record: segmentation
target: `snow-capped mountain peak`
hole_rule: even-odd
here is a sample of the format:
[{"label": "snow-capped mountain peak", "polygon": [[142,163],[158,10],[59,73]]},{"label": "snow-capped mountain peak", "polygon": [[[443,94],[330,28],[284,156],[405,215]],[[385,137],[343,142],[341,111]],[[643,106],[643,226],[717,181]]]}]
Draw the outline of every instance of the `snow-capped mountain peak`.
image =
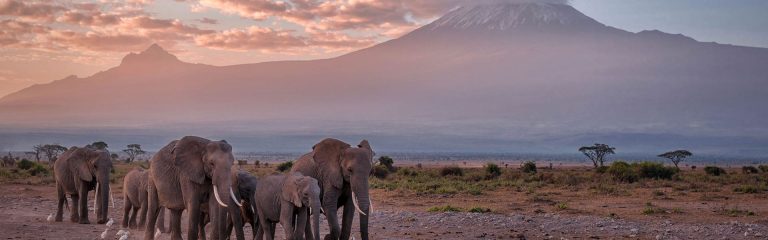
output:
[{"label": "snow-capped mountain peak", "polygon": [[454,10],[432,23],[431,30],[448,28],[459,29],[507,30],[554,27],[603,27],[604,25],[583,14],[571,6],[566,4],[543,2],[503,2],[505,3],[481,4],[474,4],[461,7]]}]

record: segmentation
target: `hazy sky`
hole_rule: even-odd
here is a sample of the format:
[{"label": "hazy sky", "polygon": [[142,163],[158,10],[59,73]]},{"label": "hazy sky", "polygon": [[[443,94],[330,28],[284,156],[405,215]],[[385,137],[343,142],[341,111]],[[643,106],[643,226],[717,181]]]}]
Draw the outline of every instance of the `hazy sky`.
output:
[{"label": "hazy sky", "polygon": [[[0,0],[0,97],[35,83],[42,83],[63,78],[71,74],[86,76],[116,65],[127,52],[141,51],[153,43],[158,43],[185,61],[221,65],[293,59],[311,59],[332,57],[397,37],[434,19],[459,4],[484,0],[282,0],[200,0],[60,1]],[[698,40],[740,45],[768,47],[768,0],[573,0],[571,5],[604,24],[635,32],[651,28],[673,33],[683,33]],[[517,0],[492,0],[497,1],[521,1]]]}]

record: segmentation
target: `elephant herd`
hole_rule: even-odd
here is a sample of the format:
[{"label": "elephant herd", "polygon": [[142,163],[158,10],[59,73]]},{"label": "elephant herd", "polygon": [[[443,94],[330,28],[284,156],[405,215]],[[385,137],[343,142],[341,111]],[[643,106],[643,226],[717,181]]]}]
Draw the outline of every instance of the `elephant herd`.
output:
[{"label": "elephant herd", "polygon": [[[189,136],[171,142],[162,148],[151,158],[149,170],[134,169],[125,176],[123,184],[124,212],[122,224],[124,228],[145,228],[145,239],[154,239],[156,231],[166,231],[163,225],[164,211],[169,211],[171,239],[181,239],[181,216],[183,211],[187,211],[187,239],[206,239],[205,226],[212,223],[211,239],[229,239],[234,228],[237,239],[244,239],[243,227],[245,223],[251,224],[254,239],[273,239],[277,222],[282,225],[287,239],[320,239],[320,215],[325,214],[330,231],[324,239],[350,239],[354,213],[359,214],[361,239],[368,239],[368,218],[372,210],[368,183],[374,154],[369,143],[365,140],[355,147],[336,139],[325,139],[314,145],[311,151],[297,159],[289,173],[258,178],[246,172],[233,170],[234,158],[231,145],[224,140],[214,141],[199,137]],[[91,147],[72,147],[60,156],[54,165],[58,199],[58,206],[55,221],[62,221],[63,207],[67,202],[66,195],[70,195],[72,202],[70,221],[85,224],[89,224],[87,198],[89,191],[96,190],[94,211],[99,225],[107,222],[110,193],[109,176],[113,167],[109,152]],[[337,219],[339,207],[343,209],[341,220]]]}]

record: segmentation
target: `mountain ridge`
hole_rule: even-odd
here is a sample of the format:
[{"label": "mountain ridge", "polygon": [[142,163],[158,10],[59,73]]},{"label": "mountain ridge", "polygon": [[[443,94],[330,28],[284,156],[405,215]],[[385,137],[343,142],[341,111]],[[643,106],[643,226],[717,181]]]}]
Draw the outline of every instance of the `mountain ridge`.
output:
[{"label": "mountain ridge", "polygon": [[[485,21],[480,13],[470,28],[455,28],[465,22],[451,18],[459,9],[402,37],[334,58],[308,61],[287,61],[221,66],[185,63],[155,44],[141,53],[127,55],[121,65],[89,77],[56,81],[48,85],[37,86],[0,98],[0,125],[21,127],[114,126],[177,126],[202,135],[224,130],[238,129],[238,134],[295,134],[299,132],[330,135],[343,134],[370,135],[374,138],[401,135],[405,143],[409,136],[443,134],[461,139],[480,139],[518,142],[528,138],[555,138],[595,133],[618,134],[645,132],[707,137],[722,136],[725,142],[734,137],[768,137],[768,126],[759,120],[768,118],[768,111],[755,103],[768,101],[768,69],[768,49],[703,43],[686,36],[654,31],[632,33],[599,23],[569,6],[542,10],[558,11],[556,15],[579,21],[564,21],[542,18],[558,27],[513,24],[526,10],[509,9],[507,14],[496,14],[498,21]],[[745,148],[757,148],[751,140]],[[474,6],[482,12],[484,6]],[[447,22],[460,24],[439,25]]]}]

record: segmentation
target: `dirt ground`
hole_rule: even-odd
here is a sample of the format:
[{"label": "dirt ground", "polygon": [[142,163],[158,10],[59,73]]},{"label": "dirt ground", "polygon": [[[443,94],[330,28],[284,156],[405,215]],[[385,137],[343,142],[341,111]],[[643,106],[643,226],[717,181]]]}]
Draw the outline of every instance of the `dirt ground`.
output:
[{"label": "dirt ground", "polygon": [[[768,200],[765,194],[739,194],[722,191],[718,193],[690,193],[682,194],[662,186],[654,190],[643,188],[633,189],[631,194],[618,196],[598,196],[585,190],[549,189],[537,192],[534,196],[518,190],[508,189],[477,195],[435,195],[423,196],[379,189],[371,190],[375,209],[370,222],[372,239],[768,239]],[[0,191],[0,239],[101,239],[100,235],[107,229],[106,239],[118,239],[117,233],[121,228],[123,200],[119,184],[112,184],[116,207],[110,207],[110,218],[114,218],[114,226],[96,225],[94,215],[89,215],[92,224],[84,225],[67,222],[70,213],[65,210],[64,223],[47,222],[47,216],[55,213],[55,185],[2,184]],[[492,209],[492,213],[446,212],[427,212],[428,207],[449,205],[467,209],[476,206]],[[130,239],[143,239],[143,231],[130,230]],[[353,229],[354,237],[360,240],[356,222]],[[322,236],[329,232],[323,218]],[[282,229],[278,227],[277,239],[283,239]],[[162,234],[156,239],[169,239],[169,234]],[[647,214],[643,209],[659,209]],[[246,236],[250,236],[250,229],[246,226]]]}]

